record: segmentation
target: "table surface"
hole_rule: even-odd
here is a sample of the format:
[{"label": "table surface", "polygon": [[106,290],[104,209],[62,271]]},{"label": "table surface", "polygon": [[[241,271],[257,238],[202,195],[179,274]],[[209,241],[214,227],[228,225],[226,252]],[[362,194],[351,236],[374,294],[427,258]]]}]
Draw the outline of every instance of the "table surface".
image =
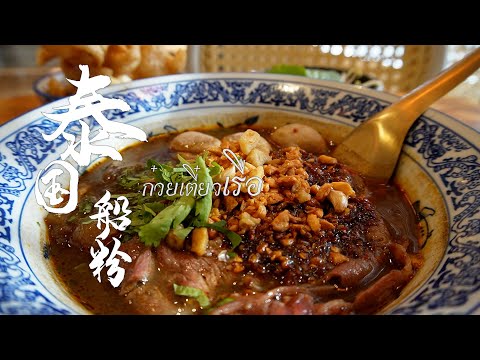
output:
[{"label": "table surface", "polygon": [[[43,68],[24,68],[20,69],[0,69],[0,125],[11,119],[42,105],[40,98],[32,91],[32,83],[40,76],[46,73],[47,69]],[[448,96],[448,95],[432,105],[433,108],[443,112],[459,120],[480,131],[480,105],[467,98]]]}]

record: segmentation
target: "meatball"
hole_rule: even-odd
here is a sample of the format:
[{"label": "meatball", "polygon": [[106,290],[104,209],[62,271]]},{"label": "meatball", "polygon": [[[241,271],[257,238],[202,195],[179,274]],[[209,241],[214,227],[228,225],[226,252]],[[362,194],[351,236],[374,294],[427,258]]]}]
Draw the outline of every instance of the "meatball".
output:
[{"label": "meatball", "polygon": [[301,124],[288,124],[277,129],[271,136],[272,140],[274,141],[282,147],[297,146],[308,152],[319,154],[327,152],[327,143],[319,132],[313,128],[309,126]]},{"label": "meatball", "polygon": [[209,135],[194,131],[188,131],[178,135],[172,140],[170,144],[170,148],[175,151],[180,152],[199,154],[203,152],[212,148],[219,147],[221,143],[219,139]]}]

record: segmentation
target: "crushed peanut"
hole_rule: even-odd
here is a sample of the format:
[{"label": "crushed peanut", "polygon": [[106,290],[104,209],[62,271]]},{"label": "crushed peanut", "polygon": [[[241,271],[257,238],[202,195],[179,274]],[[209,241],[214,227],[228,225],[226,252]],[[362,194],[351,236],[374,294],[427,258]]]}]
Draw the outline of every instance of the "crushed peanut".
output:
[{"label": "crushed peanut", "polygon": [[209,237],[207,228],[203,227],[201,228],[195,228],[192,232],[192,246],[191,248],[192,252],[193,252],[199,256],[201,256],[205,254],[207,249]]},{"label": "crushed peanut", "polygon": [[347,208],[348,204],[348,198],[343,192],[335,190],[332,189],[328,194],[328,198],[331,202],[334,207],[334,208],[337,213],[341,213]]},{"label": "crushed peanut", "polygon": [[[284,280],[285,284],[308,281],[308,274],[324,273],[332,266],[349,260],[352,255],[347,249],[327,246],[327,240],[333,243],[338,236],[344,236],[342,229],[343,223],[371,213],[358,198],[351,184],[349,174],[342,171],[342,165],[338,164],[336,159],[326,155],[315,156],[307,153],[295,146],[275,150],[271,152],[271,148],[264,146],[266,141],[258,132],[247,130],[242,134],[223,142],[240,158],[246,161],[244,174],[233,168],[221,153],[212,159],[227,169],[218,176],[227,175],[249,178],[257,176],[263,179],[263,187],[257,196],[250,196],[243,189],[238,196],[226,195],[214,196],[214,206],[209,220],[220,218],[227,220],[227,228],[243,236],[243,240],[238,249],[240,264],[230,258],[233,271],[253,270],[261,272],[271,272],[281,277],[287,269],[292,278]],[[350,201],[363,205],[359,208],[350,206]],[[236,184],[230,184],[229,191],[236,190]]]},{"label": "crushed peanut", "polygon": [[321,229],[320,222],[318,216],[315,214],[308,214],[307,217],[307,222],[310,227],[312,231],[317,232]]},{"label": "crushed peanut", "polygon": [[273,230],[280,232],[284,232],[288,230],[290,218],[288,210],[284,210],[284,211],[277,215],[271,224],[273,228]]},{"label": "crushed peanut", "polygon": [[318,158],[319,161],[324,164],[328,164],[332,165],[337,163],[337,159],[326,155],[320,155]]}]

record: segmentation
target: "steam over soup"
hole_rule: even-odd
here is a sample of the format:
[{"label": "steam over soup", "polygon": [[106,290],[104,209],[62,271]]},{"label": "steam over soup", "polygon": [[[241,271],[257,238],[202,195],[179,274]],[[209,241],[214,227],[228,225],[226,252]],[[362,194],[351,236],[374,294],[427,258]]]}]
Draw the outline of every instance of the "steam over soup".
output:
[{"label": "steam over soup", "polygon": [[[80,177],[79,204],[75,212],[66,215],[48,214],[47,219],[50,254],[54,268],[73,296],[94,314],[361,314],[375,313],[395,298],[423,263],[418,248],[416,216],[404,193],[396,186],[375,183],[352,171],[330,156],[330,142],[314,129],[302,124],[291,124],[278,128],[269,128],[241,125],[229,128],[190,131],[153,137],[147,142],[124,149],[122,162],[104,161]],[[114,288],[107,279],[107,267],[102,270],[100,284],[89,267],[92,257],[90,249],[98,250],[96,239],[103,230],[89,217],[99,212],[94,205],[109,190],[112,200],[124,195],[129,201],[131,225],[122,233],[111,226],[109,235],[102,243],[112,249],[114,236],[122,242],[119,250],[131,256],[132,262],[119,261],[126,275],[119,287]]]}]

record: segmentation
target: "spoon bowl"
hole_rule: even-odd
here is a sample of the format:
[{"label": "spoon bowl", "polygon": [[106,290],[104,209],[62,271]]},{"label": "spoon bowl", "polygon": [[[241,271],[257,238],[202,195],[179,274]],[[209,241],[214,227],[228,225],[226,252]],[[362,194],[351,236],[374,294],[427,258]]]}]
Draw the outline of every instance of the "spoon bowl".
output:
[{"label": "spoon bowl", "polygon": [[403,143],[409,129],[417,119],[430,105],[443,96],[463,81],[480,67],[480,49],[477,49],[458,62],[454,64],[427,82],[419,86],[404,96],[400,100],[376,114],[354,130],[334,149],[333,156],[365,176],[386,182],[390,179],[396,167]]}]

